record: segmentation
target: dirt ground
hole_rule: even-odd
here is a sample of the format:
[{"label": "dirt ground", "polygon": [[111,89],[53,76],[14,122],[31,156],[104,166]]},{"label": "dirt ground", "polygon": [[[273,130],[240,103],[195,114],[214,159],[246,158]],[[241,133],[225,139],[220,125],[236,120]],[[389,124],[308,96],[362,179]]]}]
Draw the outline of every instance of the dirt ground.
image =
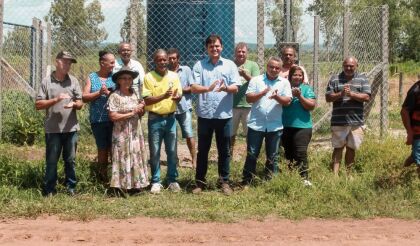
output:
[{"label": "dirt ground", "polygon": [[367,245],[371,246],[380,245],[420,245],[420,221],[410,221],[380,218],[369,220],[330,220],[308,219],[300,221],[294,221],[278,219],[269,219],[262,221],[249,220],[231,224],[215,223],[195,223],[173,220],[142,217],[124,220],[108,220],[100,219],[89,222],[71,221],[62,221],[54,217],[45,216],[34,220],[23,219],[13,220],[1,220],[0,225],[0,245],[126,245],[144,244],[157,245]]}]

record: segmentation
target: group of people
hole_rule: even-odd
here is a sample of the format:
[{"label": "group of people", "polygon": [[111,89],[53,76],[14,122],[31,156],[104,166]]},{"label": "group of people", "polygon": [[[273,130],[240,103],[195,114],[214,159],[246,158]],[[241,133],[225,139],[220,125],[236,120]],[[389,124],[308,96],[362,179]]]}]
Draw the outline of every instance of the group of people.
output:
[{"label": "group of people", "polygon": [[[191,154],[191,161],[195,171],[195,188],[191,191],[197,195],[206,188],[206,177],[213,134],[215,135],[217,151],[218,183],[222,192],[229,196],[233,191],[230,184],[230,164],[235,140],[240,122],[246,135],[247,149],[242,181],[243,186],[249,186],[257,176],[256,165],[263,141],[265,140],[266,160],[263,178],[271,178],[279,171],[279,150],[282,145],[290,168],[297,168],[305,185],[311,186],[308,175],[308,146],[312,136],[312,119],[310,111],[316,107],[315,94],[308,82],[308,77],[304,68],[295,64],[297,51],[289,45],[281,49],[281,57],[269,57],[265,73],[260,74],[258,64],[247,59],[248,49],[246,43],[238,43],[235,49],[234,61],[222,57],[223,44],[221,36],[210,34],[205,41],[207,57],[197,62],[192,69],[180,65],[180,52],[176,49],[157,49],[153,55],[154,69],[146,74],[140,63],[131,58],[132,49],[129,43],[120,43],[117,60],[111,52],[99,52],[99,71],[89,74],[83,92],[76,78],[69,74],[71,64],[77,61],[69,52],[63,51],[56,55],[56,70],[43,79],[36,101],[36,109],[46,109],[45,128],[46,154],[46,168],[44,182],[44,195],[54,195],[57,178],[57,163],[62,151],[65,168],[65,184],[69,193],[74,194],[76,184],[75,163],[78,123],[75,111],[82,108],[84,102],[90,104],[90,121],[97,148],[98,177],[112,187],[123,191],[138,190],[150,186],[150,192],[155,194],[161,192],[160,154],[163,141],[167,158],[166,180],[170,191],[179,192],[178,169],[176,121],[178,122]],[[355,153],[363,140],[363,106],[370,98],[370,88],[367,78],[357,72],[357,60],[353,57],[346,57],[343,63],[343,72],[331,78],[327,87],[326,100],[333,103],[331,122],[333,151],[332,160],[332,170],[338,175],[343,149],[346,148],[345,163],[349,170],[354,161]],[[195,142],[192,124],[192,94],[196,94],[197,138],[197,148]],[[147,152],[140,120],[147,111],[148,150]],[[108,163],[111,156],[112,174],[108,175]]]}]

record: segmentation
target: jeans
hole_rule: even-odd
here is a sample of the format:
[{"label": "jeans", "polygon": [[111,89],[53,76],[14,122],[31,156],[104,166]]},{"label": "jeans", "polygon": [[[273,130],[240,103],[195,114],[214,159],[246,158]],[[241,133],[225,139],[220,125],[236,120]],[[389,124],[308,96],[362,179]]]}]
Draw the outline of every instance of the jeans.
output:
[{"label": "jeans", "polygon": [[307,152],[308,146],[312,136],[312,128],[302,128],[286,127],[283,134],[282,138],[282,142],[285,152],[285,156],[288,161],[293,163],[298,169],[300,174],[304,179],[308,179],[308,163]]},{"label": "jeans", "polygon": [[230,164],[230,152],[231,132],[232,122],[231,118],[225,119],[210,119],[202,118],[198,117],[198,148],[197,159],[196,176],[195,176],[197,183],[205,183],[205,177],[207,173],[208,167],[208,154],[211,146],[213,133],[215,131],[217,149],[218,151],[218,172],[219,178],[221,182],[229,182]]},{"label": "jeans", "polygon": [[243,172],[243,183],[250,183],[252,179],[256,174],[256,165],[257,161],[261,148],[264,137],[265,139],[266,159],[265,168],[265,172],[268,177],[270,177],[274,174],[278,173],[279,151],[279,146],[282,134],[282,130],[271,132],[267,132],[258,131],[248,128],[247,141],[247,154]]},{"label": "jeans", "polygon": [[150,163],[152,175],[151,183],[160,183],[160,153],[161,149],[162,141],[164,141],[167,158],[167,179],[169,183],[176,182],[178,175],[177,166],[176,123],[174,114],[164,117],[153,114],[153,118],[149,113],[148,124],[148,136],[150,156]]},{"label": "jeans", "polygon": [[47,194],[56,192],[55,188],[57,180],[57,165],[61,152],[64,163],[65,179],[65,184],[68,189],[74,189],[76,185],[75,164],[75,160],[77,145],[77,140],[78,136],[76,130],[75,132],[61,133],[45,133],[46,149],[46,166],[44,180],[44,193]]}]

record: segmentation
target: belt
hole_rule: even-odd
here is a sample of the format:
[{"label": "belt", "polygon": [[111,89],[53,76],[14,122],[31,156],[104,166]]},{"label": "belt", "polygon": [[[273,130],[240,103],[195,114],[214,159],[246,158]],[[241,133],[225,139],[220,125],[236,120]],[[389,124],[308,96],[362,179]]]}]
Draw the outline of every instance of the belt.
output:
[{"label": "belt", "polygon": [[170,117],[174,115],[174,112],[167,114],[159,114],[149,111],[149,117],[160,117],[165,118]]}]

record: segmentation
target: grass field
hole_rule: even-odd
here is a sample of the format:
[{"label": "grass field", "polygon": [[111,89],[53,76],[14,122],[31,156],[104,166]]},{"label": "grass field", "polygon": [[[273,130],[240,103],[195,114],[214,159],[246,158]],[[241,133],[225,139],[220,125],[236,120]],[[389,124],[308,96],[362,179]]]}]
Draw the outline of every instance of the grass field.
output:
[{"label": "grass field", "polygon": [[[6,144],[0,145],[0,217],[6,218],[23,217],[36,217],[44,214],[57,215],[62,219],[77,220],[91,220],[99,217],[112,218],[127,218],[137,216],[145,216],[171,218],[180,218],[192,221],[213,221],[230,222],[245,219],[261,219],[271,215],[283,218],[300,219],[309,217],[320,218],[356,218],[389,217],[409,219],[420,219],[420,180],[416,175],[414,166],[408,169],[402,169],[402,162],[409,152],[409,147],[405,146],[402,138],[387,138],[382,140],[368,136],[357,156],[357,163],[351,176],[341,172],[340,177],[334,177],[328,168],[331,150],[328,143],[324,145],[312,144],[310,152],[310,177],[314,187],[304,187],[298,173],[285,169],[284,163],[281,164],[282,172],[271,181],[257,180],[249,190],[242,190],[239,185],[243,165],[243,161],[231,163],[232,182],[235,188],[234,194],[228,197],[218,192],[216,185],[217,173],[216,166],[213,162],[208,173],[209,190],[200,195],[194,195],[189,192],[192,188],[194,173],[192,169],[181,168],[179,181],[183,189],[182,193],[172,193],[166,190],[157,196],[145,191],[127,198],[111,197],[106,194],[106,189],[90,176],[90,165],[94,149],[87,141],[82,139],[78,152],[77,173],[79,179],[77,196],[71,198],[65,194],[63,185],[58,184],[59,194],[50,198],[42,198],[41,191],[44,162],[42,152],[43,146],[36,146],[32,148],[16,147]],[[265,158],[261,158],[257,166],[261,169]],[[58,176],[62,177],[63,170],[61,162]]]}]

